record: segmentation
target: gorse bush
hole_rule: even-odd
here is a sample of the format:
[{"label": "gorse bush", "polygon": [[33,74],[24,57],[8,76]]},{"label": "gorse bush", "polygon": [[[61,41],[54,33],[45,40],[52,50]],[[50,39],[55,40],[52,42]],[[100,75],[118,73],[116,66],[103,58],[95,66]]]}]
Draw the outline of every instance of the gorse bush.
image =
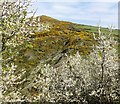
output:
[{"label": "gorse bush", "polygon": [[93,46],[93,50],[89,55],[85,57],[80,55],[78,51],[75,55],[68,56],[66,53],[65,57],[67,57],[62,62],[58,63],[57,67],[53,67],[49,65],[44,64],[44,62],[40,61],[40,63],[32,70],[23,69],[18,71],[15,67],[18,67],[13,64],[7,68],[9,68],[8,72],[4,69],[2,79],[3,87],[3,91],[1,99],[1,101],[5,101],[12,102],[16,101],[41,102],[72,102],[76,102],[82,104],[104,104],[102,103],[116,104],[120,102],[120,88],[119,69],[118,60],[117,47],[117,43],[111,33],[109,34],[105,34],[101,33],[100,28],[98,29],[99,33],[100,34],[93,34],[95,40],[98,44]]}]

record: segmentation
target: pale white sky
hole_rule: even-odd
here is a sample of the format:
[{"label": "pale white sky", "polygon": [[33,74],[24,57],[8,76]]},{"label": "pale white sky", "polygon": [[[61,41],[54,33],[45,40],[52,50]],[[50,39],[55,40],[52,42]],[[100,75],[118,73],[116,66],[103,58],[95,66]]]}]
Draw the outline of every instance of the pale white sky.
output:
[{"label": "pale white sky", "polygon": [[[29,8],[29,10],[37,10],[36,15],[37,16],[43,15],[47,15],[57,19],[62,20],[69,21],[82,24],[95,25],[93,26],[100,25],[104,27],[108,27],[110,25],[114,26],[114,28],[118,28],[118,2],[119,0],[85,0],[32,0],[32,7]],[[0,2],[4,1],[5,0],[0,0]],[[10,1],[16,1],[14,0],[7,0]]]},{"label": "pale white sky", "polygon": [[93,26],[100,25],[104,27],[107,27],[111,25],[115,28],[118,28],[118,0],[92,0],[92,3],[91,0],[32,0],[34,6],[30,7],[30,10],[35,9],[33,10],[37,10],[36,15],[37,16],[43,15],[47,15],[57,19],[62,20],[69,21],[82,24],[95,25]]}]

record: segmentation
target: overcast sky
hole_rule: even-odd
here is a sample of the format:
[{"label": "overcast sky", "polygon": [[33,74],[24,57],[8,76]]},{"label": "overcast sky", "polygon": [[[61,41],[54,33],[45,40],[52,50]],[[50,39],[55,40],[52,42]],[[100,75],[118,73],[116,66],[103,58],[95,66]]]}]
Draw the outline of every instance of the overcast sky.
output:
[{"label": "overcast sky", "polygon": [[47,15],[56,18],[56,19],[69,21],[77,23],[93,25],[100,25],[106,27],[110,26],[108,25],[112,25],[116,28],[117,28],[118,22],[118,4],[117,0],[116,2],[82,2],[79,0],[74,0],[74,3],[72,0],[68,2],[69,1],[62,2],[64,1],[59,1],[59,2],[56,0],[56,2],[52,0],[47,0],[47,3],[46,1],[42,2],[33,2],[33,6],[29,9],[37,9],[36,16],[43,15]]},{"label": "overcast sky", "polygon": [[37,16],[43,15],[47,15],[55,18],[61,20],[69,21],[82,24],[95,25],[100,25],[106,27],[108,27],[110,25],[114,26],[116,29],[118,26],[118,1],[120,0],[92,0],[92,3],[91,0],[32,0],[32,7],[29,8],[29,10],[37,10],[36,15]]}]

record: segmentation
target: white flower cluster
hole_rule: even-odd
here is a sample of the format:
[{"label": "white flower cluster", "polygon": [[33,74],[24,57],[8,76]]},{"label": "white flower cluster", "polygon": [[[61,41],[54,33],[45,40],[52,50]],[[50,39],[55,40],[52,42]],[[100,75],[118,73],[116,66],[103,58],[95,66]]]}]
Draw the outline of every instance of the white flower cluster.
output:
[{"label": "white flower cluster", "polygon": [[[60,102],[77,102],[86,104],[91,103],[89,102],[94,103],[93,99],[98,103],[102,101],[110,102],[115,100],[116,102],[119,98],[119,96],[118,96],[120,88],[119,87],[119,82],[118,67],[119,69],[117,51],[115,47],[117,43],[112,36],[108,38],[104,35],[103,34],[102,39],[104,39],[104,46],[102,41],[101,44],[99,39],[99,45],[94,47],[94,51],[87,57],[82,57],[78,52],[73,56],[65,56],[68,58],[62,62],[61,62],[59,66],[55,68],[50,66],[42,63],[44,62],[40,62],[37,67],[31,70],[29,70],[23,69],[19,74],[15,74],[15,69],[14,65],[12,65],[11,70],[7,71],[3,75],[3,82],[4,88],[2,99],[9,101],[23,101],[23,100],[31,102],[37,101]],[[104,64],[102,67],[102,63]],[[29,75],[25,74],[29,73]],[[112,42],[112,47],[111,45]],[[105,51],[102,50],[104,49]]]},{"label": "white flower cluster", "polygon": [[[78,52],[73,56],[65,56],[68,58],[62,62],[61,62],[59,66],[55,68],[49,65],[45,65],[41,62],[33,69],[28,69],[18,70],[14,64],[14,62],[10,65],[6,65],[8,70],[3,70],[2,74],[0,77],[0,83],[2,83],[2,95],[0,95],[0,101],[4,102],[27,101],[31,102],[38,101],[61,102],[77,102],[87,104],[94,104],[93,98],[96,102],[107,101],[107,102],[116,101],[120,99],[119,94],[120,96],[120,81],[118,73],[119,73],[118,57],[117,52],[117,48],[116,50],[117,43],[114,38],[111,34],[102,34],[99,27],[99,34],[93,34],[97,44],[93,46],[93,51],[90,55],[86,57],[82,57]],[[3,8],[2,15],[0,19],[0,24],[3,26],[0,26],[0,32],[3,36],[4,45],[8,48],[5,54],[9,54],[9,58],[4,60],[4,61],[8,60],[18,53],[17,51],[13,52],[12,50],[19,45],[23,44],[25,41],[23,40],[29,41],[29,37],[28,35],[38,31],[42,31],[42,30],[50,27],[44,24],[39,24],[38,21],[40,19],[33,19],[35,18],[26,19],[27,12],[26,11],[28,4],[22,5],[19,6],[24,6],[19,10],[18,5],[14,3],[9,4],[5,3],[2,8]],[[34,21],[31,23],[31,19]],[[24,2],[19,2],[22,3]]]},{"label": "white flower cluster", "polygon": [[0,4],[0,10],[1,8],[0,17],[0,42],[1,40],[0,47],[0,51],[2,54],[3,58],[2,63],[3,67],[7,66],[12,59],[13,62],[13,57],[18,56],[16,55],[20,54],[19,49],[20,51],[21,47],[33,47],[31,44],[31,46],[29,45],[31,40],[33,39],[31,35],[44,30],[48,30],[50,28],[49,24],[44,24],[40,22],[40,17],[38,18],[34,17],[34,13],[32,17],[28,18],[27,17],[28,13],[27,10],[30,5],[30,1],[26,0],[18,0],[14,2],[9,2],[5,1]]}]

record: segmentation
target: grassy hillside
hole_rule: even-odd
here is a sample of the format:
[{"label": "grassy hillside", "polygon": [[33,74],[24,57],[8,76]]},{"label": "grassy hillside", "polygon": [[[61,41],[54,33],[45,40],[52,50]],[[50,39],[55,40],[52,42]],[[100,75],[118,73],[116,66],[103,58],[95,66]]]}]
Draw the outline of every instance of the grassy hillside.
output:
[{"label": "grassy hillside", "polygon": [[[69,55],[71,54],[75,54],[78,50],[79,51],[81,55],[86,55],[90,53],[92,44],[96,43],[95,42],[93,39],[92,33],[88,31],[84,30],[84,28],[78,28],[78,26],[82,26],[74,23],[64,21],[60,21],[50,17],[45,16],[37,17],[38,18],[40,18],[41,22],[44,23],[50,24],[51,28],[47,31],[38,32],[32,35],[32,36],[35,40],[32,44],[35,49],[38,49],[39,55],[37,56],[41,59],[45,58],[49,59],[49,57],[56,57],[54,56],[58,55],[58,61],[60,56],[61,57],[64,56],[65,53]],[[52,63],[54,63],[53,61]]]},{"label": "grassy hillside", "polygon": [[[76,30],[79,29],[89,32],[93,32],[91,33],[95,32],[94,33],[98,32],[97,29],[98,31],[98,27],[96,26],[86,25],[82,24],[78,24],[70,22],[67,22],[68,23],[74,25],[74,27]],[[61,22],[65,22],[67,21],[60,21],[51,17],[43,15],[40,17],[40,18],[42,22],[49,23],[47,22],[52,23],[56,23],[54,24]],[[109,32],[108,28],[101,27],[101,30],[102,32],[108,34],[106,33],[110,33]],[[118,30],[117,29],[113,29],[112,33],[114,34],[118,34]]]},{"label": "grassy hillside", "polygon": [[[26,68],[28,69],[35,66],[39,63],[39,60],[43,60],[45,63],[49,63],[50,64],[55,65],[61,61],[62,60],[64,60],[66,54],[69,55],[73,55],[78,51],[83,57],[89,54],[92,50],[91,46],[97,43],[93,38],[93,32],[97,34],[98,27],[84,25],[72,23],[73,22],[60,21],[56,19],[46,16],[42,15],[44,16],[36,17],[36,20],[39,20],[40,17],[40,21],[37,22],[39,22],[47,24],[49,24],[51,28],[50,27],[49,31],[47,30],[39,32],[34,33],[36,34],[31,34],[30,36],[31,40],[30,41],[26,41],[21,45],[18,48],[19,54],[14,57],[13,59],[20,69],[21,68]],[[107,28],[102,28],[102,30],[104,33],[108,33],[109,32]],[[117,34],[117,30],[113,30],[113,34]]]}]

